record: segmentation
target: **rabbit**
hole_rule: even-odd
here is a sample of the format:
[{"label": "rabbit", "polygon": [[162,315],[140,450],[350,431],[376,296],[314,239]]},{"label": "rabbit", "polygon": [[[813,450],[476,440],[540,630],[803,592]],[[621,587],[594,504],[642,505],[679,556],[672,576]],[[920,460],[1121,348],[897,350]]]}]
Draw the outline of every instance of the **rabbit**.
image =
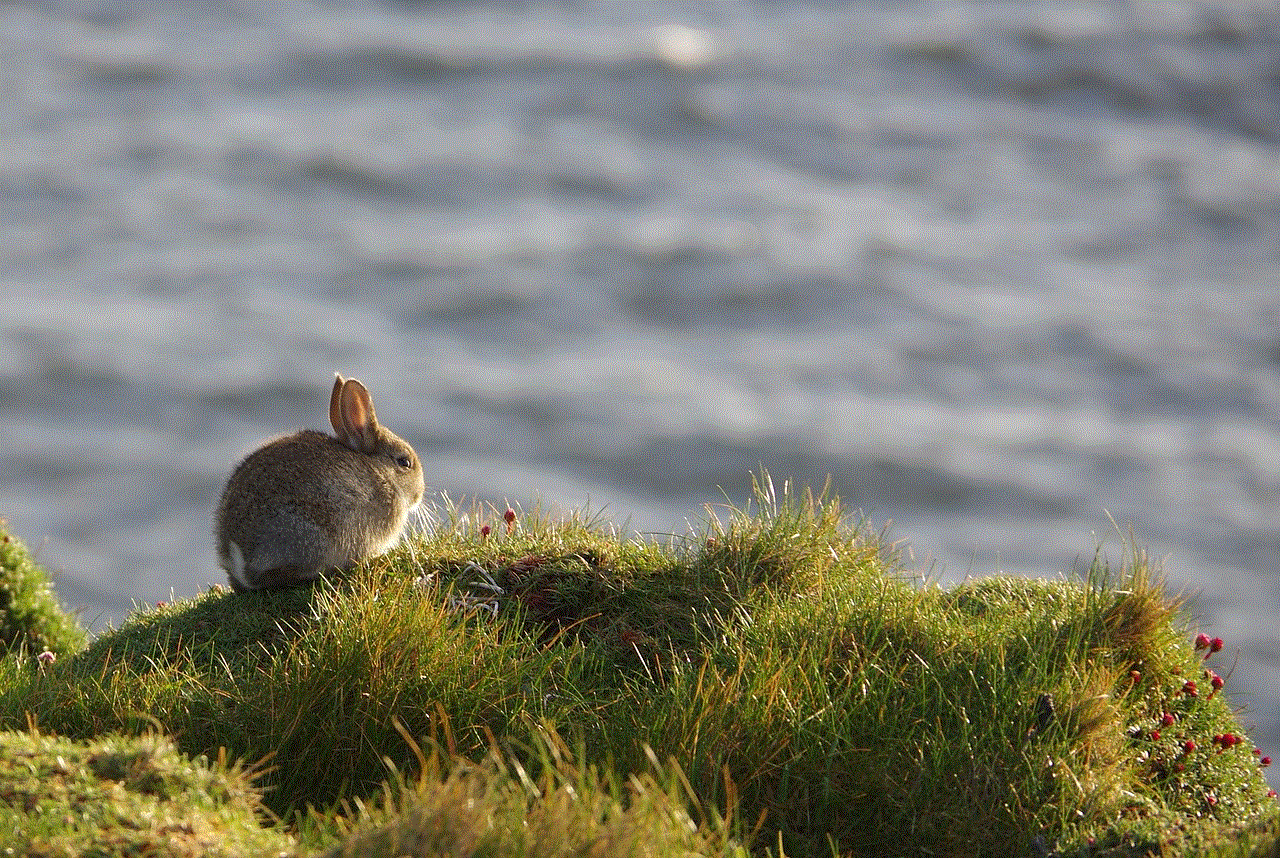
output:
[{"label": "rabbit", "polygon": [[328,412],[336,437],[313,430],[303,430],[271,440],[248,455],[230,475],[215,516],[218,558],[235,592],[304,584],[328,571],[348,569],[363,560],[386,552],[400,540],[411,512],[421,503],[425,488],[421,463],[412,446],[378,423],[370,393],[360,381],[336,374]]}]

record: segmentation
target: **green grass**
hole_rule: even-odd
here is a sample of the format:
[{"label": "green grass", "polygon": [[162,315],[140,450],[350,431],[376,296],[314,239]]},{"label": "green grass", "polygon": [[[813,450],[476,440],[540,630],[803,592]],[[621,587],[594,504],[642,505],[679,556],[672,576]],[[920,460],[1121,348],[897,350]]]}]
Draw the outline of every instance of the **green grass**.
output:
[{"label": "green grass", "polygon": [[35,564],[23,543],[6,531],[4,519],[0,518],[0,650],[29,652],[33,654],[48,651],[56,655],[78,651],[85,646],[86,634],[75,616],[62,610],[47,574]]},{"label": "green grass", "polygon": [[[728,819],[704,811],[675,762],[664,766],[652,759],[644,772],[632,774],[623,782],[615,775],[583,761],[585,753],[572,753],[554,729],[546,725],[536,730],[520,756],[534,763],[537,773],[496,748],[478,764],[462,762],[433,745],[430,755],[419,755],[419,774],[413,782],[394,776],[379,803],[363,812],[355,830],[344,836],[325,856],[479,855],[555,858],[559,856],[714,856],[718,858],[748,858],[750,853],[732,836]],[[418,744],[406,736],[411,748]]]},{"label": "green grass", "polygon": [[1213,739],[1242,733],[1239,718],[1205,671],[1228,672],[1230,657],[1193,651],[1187,616],[1136,547],[1114,564],[1099,552],[1083,575],[1052,581],[994,577],[945,588],[908,577],[886,538],[847,516],[837,499],[775,487],[763,473],[749,506],[710,512],[701,531],[665,542],[624,536],[588,513],[555,522],[536,511],[507,523],[495,509],[444,507],[439,525],[345,578],[298,590],[233,595],[221,588],[131,616],[122,626],[48,665],[21,654],[0,663],[0,727],[23,737],[29,724],[90,749],[109,738],[163,731],[189,759],[240,759],[255,768],[265,832],[288,839],[298,854],[363,855],[945,855],[1280,855],[1280,815],[1251,744]]},{"label": "green grass", "polygon": [[286,850],[293,845],[289,837],[261,824],[258,794],[248,773],[236,766],[190,758],[178,752],[168,739],[153,735],[137,737],[105,736],[89,744],[24,731],[0,733],[0,836],[10,850],[3,854],[33,856],[126,856],[171,854],[217,856],[263,855]]}]

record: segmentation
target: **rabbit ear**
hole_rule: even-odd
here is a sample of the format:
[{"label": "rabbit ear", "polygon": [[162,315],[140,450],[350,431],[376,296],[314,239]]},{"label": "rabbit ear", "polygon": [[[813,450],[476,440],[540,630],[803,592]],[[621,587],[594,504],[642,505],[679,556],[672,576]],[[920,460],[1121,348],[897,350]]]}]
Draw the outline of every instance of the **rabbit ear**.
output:
[{"label": "rabbit ear", "polygon": [[334,426],[339,438],[348,446],[363,453],[372,454],[378,449],[378,424],[371,397],[368,391],[360,381],[353,379],[342,381],[339,403],[341,427]]},{"label": "rabbit ear", "polygon": [[339,373],[335,373],[335,380],[329,405],[329,416],[331,424],[339,437],[345,441],[340,403],[342,390],[345,381]]}]

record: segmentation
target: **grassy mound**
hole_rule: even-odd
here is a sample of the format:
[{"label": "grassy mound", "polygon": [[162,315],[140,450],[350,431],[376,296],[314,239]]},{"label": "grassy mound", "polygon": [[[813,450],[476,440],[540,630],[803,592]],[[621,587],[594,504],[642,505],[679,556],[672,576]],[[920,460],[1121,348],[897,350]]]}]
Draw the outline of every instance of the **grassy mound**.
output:
[{"label": "grassy mound", "polygon": [[46,573],[33,562],[29,553],[21,541],[7,532],[4,520],[0,518],[0,648],[11,651],[22,650],[32,653],[47,651],[58,655],[79,651],[85,647],[86,633],[75,616],[62,610]]},{"label": "grassy mound", "polygon": [[702,534],[666,543],[623,537],[588,516],[559,521],[449,508],[444,524],[342,580],[296,590],[234,595],[221,589],[138,613],[78,654],[47,665],[15,658],[0,663],[0,729],[28,725],[93,744],[105,735],[164,729],[187,755],[264,761],[257,784],[299,852],[382,855],[746,855],[1015,855],[1280,854],[1280,811],[1261,774],[1262,763],[1221,692],[1219,644],[1196,650],[1181,612],[1140,551],[1113,567],[1099,554],[1081,580],[1041,581],[996,577],[945,589],[907,579],[883,539],[848,518],[835,499],[775,490],[764,474],[753,506],[710,517]]},{"label": "grassy mound", "polygon": [[246,772],[225,764],[191,759],[177,751],[168,739],[155,736],[129,737],[107,736],[87,745],[31,732],[0,732],[0,837],[7,847],[5,855],[42,856],[232,856],[277,854],[293,845],[289,837],[261,825],[258,809],[259,797]]}]

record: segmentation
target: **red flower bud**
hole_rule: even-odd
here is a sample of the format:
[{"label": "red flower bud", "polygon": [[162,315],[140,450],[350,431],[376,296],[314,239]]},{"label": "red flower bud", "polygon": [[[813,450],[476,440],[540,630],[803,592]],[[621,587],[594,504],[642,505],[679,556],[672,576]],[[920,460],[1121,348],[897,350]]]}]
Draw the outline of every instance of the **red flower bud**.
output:
[{"label": "red flower bud", "polygon": [[1170,713],[1165,712],[1160,719],[1161,726],[1166,727],[1172,726],[1175,722],[1175,717]]},{"label": "red flower bud", "polygon": [[1271,765],[1271,758],[1268,756],[1263,756],[1259,761],[1261,766],[1265,767]]},{"label": "red flower bud", "polygon": [[1196,683],[1192,680],[1187,680],[1182,687],[1182,692],[1191,697],[1197,697],[1197,688]]},{"label": "red flower bud", "polygon": [[1161,737],[1160,730],[1152,730],[1150,733],[1150,739],[1153,741],[1159,741]]},{"label": "red flower bud", "polygon": [[1215,637],[1210,641],[1209,648],[1210,653],[1216,653],[1222,650],[1224,643],[1223,639],[1219,637]]},{"label": "red flower bud", "polygon": [[1196,636],[1194,646],[1195,650],[1198,651],[1208,648],[1210,645],[1210,638],[1205,633],[1201,633]]},{"label": "red flower bud", "polygon": [[1187,739],[1182,745],[1183,754],[1192,754],[1197,748],[1196,744],[1193,740]]}]

